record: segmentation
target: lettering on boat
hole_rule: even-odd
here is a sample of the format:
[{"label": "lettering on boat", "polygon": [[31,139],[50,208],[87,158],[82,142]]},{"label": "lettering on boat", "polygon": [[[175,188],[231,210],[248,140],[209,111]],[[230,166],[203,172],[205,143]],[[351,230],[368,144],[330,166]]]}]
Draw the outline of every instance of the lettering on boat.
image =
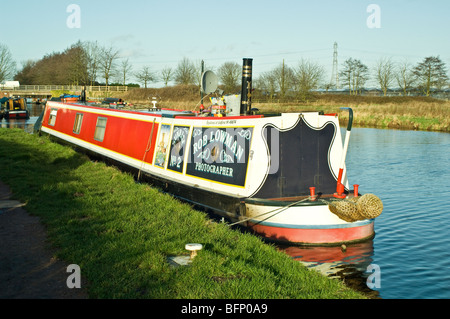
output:
[{"label": "lettering on boat", "polygon": [[172,139],[171,142],[170,157],[167,169],[175,171],[181,173],[183,169],[184,158],[186,146],[187,141],[189,132],[189,126],[181,126],[175,125],[173,129]]},{"label": "lettering on boat", "polygon": [[253,127],[193,127],[190,149],[189,158],[187,165],[186,174],[202,178],[239,186],[244,186],[248,164],[248,160],[251,141],[253,133]]}]

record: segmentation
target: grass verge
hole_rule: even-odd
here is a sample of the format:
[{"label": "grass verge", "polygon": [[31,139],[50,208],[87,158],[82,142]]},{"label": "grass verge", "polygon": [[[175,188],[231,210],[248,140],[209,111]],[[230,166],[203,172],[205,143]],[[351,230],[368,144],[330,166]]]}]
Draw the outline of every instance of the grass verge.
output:
[{"label": "grass verge", "polygon": [[[39,217],[47,229],[50,242],[57,250],[57,258],[80,266],[81,273],[88,282],[88,291],[90,298],[242,299],[299,299],[304,298],[321,299],[344,298],[348,299],[365,298],[361,294],[348,288],[340,281],[328,278],[305,267],[271,245],[264,244],[258,237],[234,230],[223,224],[213,222],[206,215],[147,185],[136,183],[133,177],[101,162],[96,162],[70,148],[52,142],[46,137],[28,134],[18,129],[0,129],[0,179],[11,187],[16,199],[26,202],[27,211]],[[173,267],[167,260],[168,256],[185,254],[184,245],[191,242],[201,243],[205,246],[190,266]]]}]

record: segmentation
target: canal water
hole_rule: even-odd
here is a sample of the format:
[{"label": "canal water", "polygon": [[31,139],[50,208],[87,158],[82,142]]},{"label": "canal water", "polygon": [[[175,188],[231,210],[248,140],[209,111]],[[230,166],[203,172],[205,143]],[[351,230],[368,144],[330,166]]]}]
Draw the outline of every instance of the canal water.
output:
[{"label": "canal water", "polygon": [[446,133],[358,128],[353,128],[346,163],[350,184],[359,184],[359,193],[374,193],[382,199],[384,208],[382,213],[375,221],[375,238],[368,242],[348,246],[344,252],[340,247],[320,248],[306,248],[284,247],[285,251],[297,260],[331,277],[341,278],[345,283],[375,298],[392,299],[446,299],[450,297],[450,134]]},{"label": "canal water", "polygon": [[[312,248],[290,247],[279,247],[295,259],[328,276],[338,278],[348,285],[365,293],[374,298],[393,299],[446,299],[450,297],[450,134],[446,133],[358,128],[353,128],[346,162],[350,184],[359,184],[360,193],[374,193],[382,199],[384,207],[382,214],[375,221],[375,236],[372,240],[357,244],[349,245],[344,249],[340,247],[320,247]],[[42,106],[32,106],[30,120],[0,121],[0,127],[18,127],[32,133],[34,124],[42,110]]]}]

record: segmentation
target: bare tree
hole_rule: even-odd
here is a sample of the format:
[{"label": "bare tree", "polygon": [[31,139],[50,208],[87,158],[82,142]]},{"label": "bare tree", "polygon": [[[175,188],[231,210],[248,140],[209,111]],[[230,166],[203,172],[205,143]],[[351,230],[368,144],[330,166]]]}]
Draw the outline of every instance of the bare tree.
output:
[{"label": "bare tree", "polygon": [[224,86],[224,92],[232,92],[236,91],[239,87],[239,80],[241,76],[241,68],[239,64],[235,62],[224,62],[218,70],[218,76],[221,82]]},{"label": "bare tree", "polygon": [[109,83],[109,80],[114,74],[116,70],[116,60],[118,59],[119,55],[119,51],[111,46],[111,47],[107,48],[105,47],[101,49],[100,66],[103,77],[105,81],[107,87]]},{"label": "bare tree", "polygon": [[123,86],[127,85],[126,84],[126,80],[127,76],[132,69],[132,66],[128,58],[126,59],[121,61],[120,70],[120,74],[123,80]]},{"label": "bare tree", "polygon": [[195,83],[196,76],[195,75],[196,70],[195,66],[189,59],[185,57],[179,62],[176,70],[175,71],[175,80],[177,84],[186,85]]},{"label": "bare tree", "polygon": [[391,85],[395,78],[395,68],[394,64],[390,58],[386,58],[388,59],[381,59],[377,61],[376,66],[376,78],[385,97],[387,95],[387,91]]},{"label": "bare tree", "polygon": [[15,74],[16,70],[16,62],[13,60],[12,55],[10,51],[6,45],[0,43],[0,82],[2,82],[9,79],[12,79]]},{"label": "bare tree", "polygon": [[273,72],[269,71],[270,72],[264,72],[264,73],[260,75],[255,86],[256,88],[257,86],[260,91],[262,91],[263,95],[268,95],[269,99],[273,99],[275,96],[278,87],[277,86],[277,82],[276,77]]},{"label": "bare tree", "polygon": [[345,61],[343,65],[343,69],[340,73],[340,77],[343,78],[343,84],[348,87],[351,95],[357,95],[364,85],[368,78],[368,67],[359,60],[350,58]]},{"label": "bare tree", "polygon": [[302,59],[299,63],[298,67],[295,71],[295,83],[298,94],[304,99],[312,89],[317,88],[324,75],[324,70],[322,66],[313,62],[306,60]]},{"label": "bare tree", "polygon": [[161,71],[161,77],[165,85],[166,87],[171,80],[172,80],[173,76],[173,71],[171,67],[165,66]]},{"label": "bare tree", "polygon": [[444,62],[437,56],[435,57],[431,56],[427,57],[413,69],[413,72],[416,77],[418,81],[419,87],[423,92],[428,97],[431,93],[432,88],[440,89],[447,83],[448,79],[446,67]]},{"label": "bare tree", "polygon": [[283,60],[282,64],[273,70],[273,74],[274,76],[279,89],[281,99],[282,97],[283,99],[286,95],[287,91],[293,87],[296,81],[294,72],[292,69],[285,65],[284,60]]},{"label": "bare tree", "polygon": [[152,71],[151,73],[150,67],[146,66],[144,67],[143,67],[141,71],[135,74],[136,78],[142,83],[143,83],[145,88],[147,88],[147,84],[148,82],[152,82],[156,80],[156,77],[154,73]]},{"label": "bare tree", "polygon": [[410,64],[406,61],[397,65],[396,75],[395,75],[398,86],[402,89],[404,97],[405,96],[407,95],[407,91],[413,87],[415,81],[415,77]]},{"label": "bare tree", "polygon": [[99,69],[100,65],[100,62],[101,48],[96,41],[94,42],[89,41],[84,43],[84,50],[86,54],[87,68],[88,73],[90,81],[90,85],[93,85],[97,78],[97,73]]},{"label": "bare tree", "polygon": [[80,85],[85,85],[89,83],[89,76],[87,68],[87,57],[85,49],[84,51],[84,47],[83,42],[79,41],[73,45],[63,53],[67,56],[69,68],[67,68],[68,78],[71,84]]}]

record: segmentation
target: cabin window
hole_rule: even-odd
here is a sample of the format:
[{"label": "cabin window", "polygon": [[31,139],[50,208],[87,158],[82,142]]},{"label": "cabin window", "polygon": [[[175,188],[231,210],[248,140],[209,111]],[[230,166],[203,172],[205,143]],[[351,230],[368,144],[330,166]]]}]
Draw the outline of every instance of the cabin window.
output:
[{"label": "cabin window", "polygon": [[51,109],[50,115],[49,117],[49,121],[48,125],[53,126],[55,125],[57,113],[57,109]]},{"label": "cabin window", "polygon": [[108,118],[98,117],[95,131],[94,135],[94,139],[98,141],[102,142],[104,137],[106,127],[107,119]]},{"label": "cabin window", "polygon": [[83,118],[83,114],[81,113],[77,113],[75,117],[74,128],[73,126],[73,131],[75,134],[79,134],[80,132]]}]

